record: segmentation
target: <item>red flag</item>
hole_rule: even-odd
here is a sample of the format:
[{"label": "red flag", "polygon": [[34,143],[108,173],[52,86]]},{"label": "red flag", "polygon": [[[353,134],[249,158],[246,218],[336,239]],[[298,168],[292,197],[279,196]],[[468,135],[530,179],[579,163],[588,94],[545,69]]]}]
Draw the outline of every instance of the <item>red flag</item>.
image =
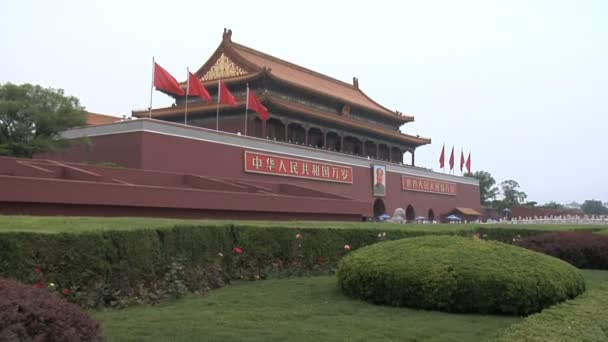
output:
[{"label": "red flag", "polygon": [[460,164],[460,170],[462,174],[463,168],[463,167],[465,163],[463,151],[461,148]]},{"label": "red flag", "polygon": [[202,83],[194,74],[190,73],[189,74],[189,89],[188,91],[189,95],[201,97],[200,98],[207,101],[208,103],[211,102],[211,96]]},{"label": "red flag", "polygon": [[219,82],[220,86],[220,90],[219,103],[231,105],[232,107],[236,107],[237,103],[235,98],[222,81],[220,80]]},{"label": "red flag", "polygon": [[445,143],[442,147],[442,148],[439,160],[440,166],[440,168],[444,168],[445,166]]},{"label": "red flag", "polygon": [[185,92],[179,85],[175,78],[170,74],[166,70],[156,63],[155,62],[154,75],[154,85],[157,90],[161,90],[168,93],[180,96],[184,96]]},{"label": "red flag", "polygon": [[469,152],[466,162],[466,166],[468,173],[471,173],[471,152]]},{"label": "red flag", "polygon": [[454,168],[454,146],[451,151],[451,153],[449,161],[450,170],[451,172]]},{"label": "red flag", "polygon": [[264,121],[269,119],[270,117],[268,110],[265,106],[263,106],[252,90],[249,90],[248,99],[248,108],[257,112],[260,118],[260,119],[265,120]]}]

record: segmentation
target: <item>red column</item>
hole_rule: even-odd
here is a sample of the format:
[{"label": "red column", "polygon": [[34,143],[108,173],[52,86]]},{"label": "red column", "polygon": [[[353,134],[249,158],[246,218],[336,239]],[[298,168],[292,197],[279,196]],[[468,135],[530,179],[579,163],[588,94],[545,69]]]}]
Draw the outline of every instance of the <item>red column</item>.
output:
[{"label": "red column", "polygon": [[268,136],[266,135],[267,129],[267,120],[264,120],[262,123],[262,136],[260,137],[265,138]]}]

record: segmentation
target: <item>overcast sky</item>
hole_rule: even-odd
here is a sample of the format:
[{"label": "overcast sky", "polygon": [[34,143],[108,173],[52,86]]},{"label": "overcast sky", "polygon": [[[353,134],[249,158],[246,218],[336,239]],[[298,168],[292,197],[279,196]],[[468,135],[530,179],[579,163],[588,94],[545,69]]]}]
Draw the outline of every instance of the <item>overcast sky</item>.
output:
[{"label": "overcast sky", "polygon": [[[436,169],[442,144],[472,151],[473,170],[487,170],[499,181],[514,179],[528,195],[528,200],[568,202],[594,198],[608,200],[608,1],[513,1],[259,1],[37,1],[4,1],[0,15],[0,82],[32,83],[64,89],[68,94],[77,96],[88,110],[119,116],[149,106],[151,56],[181,81],[185,80],[186,67],[197,70],[220,44],[223,27],[232,28],[234,41],[347,82],[356,75],[364,92],[387,107],[416,117],[414,122],[401,127],[404,132],[432,138],[432,144],[416,150],[417,164]],[[170,105],[173,99],[159,92],[154,94],[154,107]]]}]

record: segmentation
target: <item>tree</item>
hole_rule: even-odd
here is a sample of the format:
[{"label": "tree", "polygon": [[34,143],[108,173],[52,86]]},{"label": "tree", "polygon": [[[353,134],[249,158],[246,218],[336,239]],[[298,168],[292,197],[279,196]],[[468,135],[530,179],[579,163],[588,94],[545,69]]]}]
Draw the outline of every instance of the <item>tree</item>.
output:
[{"label": "tree", "polygon": [[566,208],[573,209],[579,209],[581,208],[581,204],[578,203],[574,201],[572,202],[571,202],[565,205]]},{"label": "tree", "polygon": [[543,208],[556,209],[565,209],[565,206],[561,204],[554,201],[552,201],[547,203],[542,206]]},{"label": "tree", "polygon": [[582,204],[581,208],[585,214],[592,215],[604,215],[608,214],[608,208],[602,204],[602,201],[598,200],[587,200]]},{"label": "tree", "polygon": [[65,96],[63,90],[43,87],[29,84],[17,85],[7,83],[0,86],[0,155],[5,155],[17,157],[31,157],[36,154],[67,146],[68,142],[60,137],[60,132],[73,127],[86,125],[86,112],[77,98],[70,96]]},{"label": "tree", "polygon": [[466,174],[470,177],[476,178],[479,182],[480,194],[480,200],[482,205],[486,206],[490,205],[495,198],[498,193],[498,189],[495,185],[496,181],[489,172],[483,171],[478,171],[473,174]]},{"label": "tree", "polygon": [[533,208],[537,207],[538,203],[539,202],[533,201],[530,201],[526,202],[520,205],[523,207]]},{"label": "tree", "polygon": [[502,193],[504,197],[502,201],[502,208],[512,208],[521,204],[526,200],[527,196],[525,192],[519,190],[519,185],[516,181],[512,180],[506,180],[501,183]]}]

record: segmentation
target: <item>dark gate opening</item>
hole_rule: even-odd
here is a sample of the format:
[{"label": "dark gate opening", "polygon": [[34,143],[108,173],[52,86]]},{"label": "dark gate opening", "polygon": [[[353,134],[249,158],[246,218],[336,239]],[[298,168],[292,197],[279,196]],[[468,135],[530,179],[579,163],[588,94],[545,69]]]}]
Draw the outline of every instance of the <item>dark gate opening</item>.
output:
[{"label": "dark gate opening", "polygon": [[374,203],[373,207],[374,217],[376,219],[380,216],[386,213],[386,210],[385,205],[382,199],[381,198],[377,198]]},{"label": "dark gate opening", "polygon": [[415,212],[413,207],[411,206],[413,205],[408,205],[408,206],[406,210],[406,220],[407,222],[411,222],[415,221]]},{"label": "dark gate opening", "polygon": [[432,222],[433,221],[435,220],[435,215],[433,209],[429,209],[428,214],[428,220]]}]

